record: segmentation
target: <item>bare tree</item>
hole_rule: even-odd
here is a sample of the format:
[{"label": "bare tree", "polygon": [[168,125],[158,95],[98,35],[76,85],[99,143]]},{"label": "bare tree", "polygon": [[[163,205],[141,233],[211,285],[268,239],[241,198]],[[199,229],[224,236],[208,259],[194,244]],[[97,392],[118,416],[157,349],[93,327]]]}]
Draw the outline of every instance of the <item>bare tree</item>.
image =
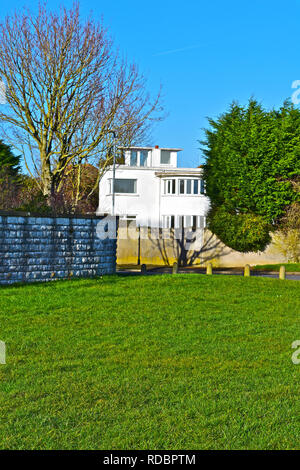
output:
[{"label": "bare tree", "polygon": [[[153,101],[147,92],[145,79],[139,72],[136,65],[128,64],[116,50],[103,24],[90,19],[82,21],[80,17],[79,6],[76,2],[70,10],[61,8],[59,13],[48,11],[46,7],[40,4],[38,14],[34,15],[29,11],[17,12],[12,16],[7,17],[0,27],[0,78],[5,83],[7,104],[0,107],[0,121],[3,125],[2,131],[18,149],[22,149],[26,166],[29,172],[38,174],[42,192],[50,203],[53,196],[61,191],[64,180],[69,171],[73,171],[88,163],[95,165],[99,168],[99,176],[111,162],[110,150],[113,132],[116,134],[120,145],[131,145],[141,140],[147,133],[153,121],[161,118],[160,91]],[[75,174],[80,178],[81,170]]]}]

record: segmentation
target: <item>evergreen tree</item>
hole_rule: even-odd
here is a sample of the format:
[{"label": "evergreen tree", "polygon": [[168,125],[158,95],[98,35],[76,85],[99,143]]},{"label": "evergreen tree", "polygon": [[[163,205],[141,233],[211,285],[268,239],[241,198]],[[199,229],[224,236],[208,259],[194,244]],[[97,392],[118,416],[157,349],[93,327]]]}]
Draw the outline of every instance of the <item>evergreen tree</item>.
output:
[{"label": "evergreen tree", "polygon": [[242,252],[264,250],[271,239],[270,232],[278,228],[286,210],[293,202],[299,200],[299,193],[295,188],[300,176],[300,111],[287,101],[279,110],[266,111],[257,101],[251,99],[246,107],[233,103],[228,111],[220,116],[217,120],[209,119],[210,128],[205,130],[204,152],[206,156],[206,163],[204,167],[204,177],[206,181],[206,190],[211,202],[211,208],[208,215],[208,226],[227,246]]},{"label": "evergreen tree", "polygon": [[4,170],[6,174],[7,174],[13,177],[17,177],[19,175],[20,169],[20,156],[15,156],[12,151],[11,148],[0,140],[0,171],[2,174]]}]

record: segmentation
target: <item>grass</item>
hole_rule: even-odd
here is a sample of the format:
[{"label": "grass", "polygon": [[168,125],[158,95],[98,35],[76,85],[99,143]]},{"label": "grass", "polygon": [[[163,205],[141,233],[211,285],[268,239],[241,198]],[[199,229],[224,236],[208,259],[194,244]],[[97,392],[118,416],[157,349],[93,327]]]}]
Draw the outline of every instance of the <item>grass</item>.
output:
[{"label": "grass", "polygon": [[300,272],[300,263],[285,263],[287,264],[281,263],[283,264],[275,264],[261,265],[257,265],[253,267],[254,270],[263,271],[274,271],[278,272],[280,268],[282,265],[286,267],[286,271],[289,272]]},{"label": "grass", "polygon": [[298,281],[189,274],[172,276],[105,277],[98,280],[83,280],[4,288],[0,292],[0,338],[7,344],[7,365],[0,365],[0,449],[300,449],[300,443],[300,367],[291,362],[291,343],[300,338],[300,285]]}]

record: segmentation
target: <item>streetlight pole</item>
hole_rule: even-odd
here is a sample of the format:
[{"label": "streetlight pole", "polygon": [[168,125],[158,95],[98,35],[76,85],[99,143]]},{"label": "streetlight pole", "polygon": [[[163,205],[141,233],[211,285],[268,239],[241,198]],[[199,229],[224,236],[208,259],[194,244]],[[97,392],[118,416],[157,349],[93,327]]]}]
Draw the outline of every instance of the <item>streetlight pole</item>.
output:
[{"label": "streetlight pole", "polygon": [[114,131],[109,131],[109,133],[112,133],[114,141],[113,146],[113,169],[112,188],[112,216],[115,216],[115,181],[116,163],[116,132]]}]

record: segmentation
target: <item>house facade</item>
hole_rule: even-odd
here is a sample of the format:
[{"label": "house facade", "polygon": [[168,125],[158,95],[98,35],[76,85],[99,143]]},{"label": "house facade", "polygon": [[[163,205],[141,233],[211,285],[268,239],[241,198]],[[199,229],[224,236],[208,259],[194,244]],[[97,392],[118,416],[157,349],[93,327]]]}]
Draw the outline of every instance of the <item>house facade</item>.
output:
[{"label": "house facade", "polygon": [[[135,221],[137,226],[145,226],[167,228],[189,227],[198,228],[205,228],[205,218],[209,205],[209,201],[205,194],[205,189],[201,168],[178,168],[178,152],[182,149],[174,148],[161,148],[157,147],[138,147],[122,148],[124,156],[124,164],[116,165],[115,178],[115,214],[124,220]],[[101,178],[99,189],[99,205],[97,213],[103,215],[113,213],[113,170],[111,166]]]}]

